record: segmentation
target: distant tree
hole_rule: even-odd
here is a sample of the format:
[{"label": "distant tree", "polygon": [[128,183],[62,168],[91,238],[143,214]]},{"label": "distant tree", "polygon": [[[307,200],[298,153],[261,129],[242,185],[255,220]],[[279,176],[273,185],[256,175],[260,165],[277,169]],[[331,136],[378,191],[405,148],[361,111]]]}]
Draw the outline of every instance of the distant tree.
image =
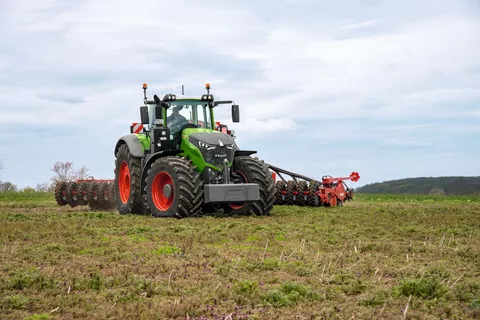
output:
[{"label": "distant tree", "polygon": [[434,189],[430,190],[429,195],[440,195],[445,196],[446,194],[446,192],[441,188],[432,188]]},{"label": "distant tree", "polygon": [[0,181],[0,192],[7,192],[12,191],[16,192],[18,191],[18,187],[14,184],[10,182],[7,181],[5,182]]},{"label": "distant tree", "polygon": [[47,182],[43,182],[36,185],[35,190],[38,192],[47,192],[51,191],[52,187],[52,185]]},{"label": "distant tree", "polygon": [[73,162],[55,162],[51,170],[56,174],[51,179],[52,183],[55,184],[59,182],[68,181],[79,179],[83,179],[87,177],[89,169],[84,166],[78,170],[75,170],[74,165],[73,167]]},{"label": "distant tree", "polygon": [[28,187],[24,187],[21,191],[27,193],[29,193],[36,192],[36,191],[33,187],[27,186]]},{"label": "distant tree", "polygon": [[379,183],[373,183],[357,188],[357,192],[362,193],[375,193],[398,194],[428,194],[463,195],[480,195],[480,176],[455,176],[451,177],[447,176],[445,177],[426,177],[410,178],[387,181]]}]

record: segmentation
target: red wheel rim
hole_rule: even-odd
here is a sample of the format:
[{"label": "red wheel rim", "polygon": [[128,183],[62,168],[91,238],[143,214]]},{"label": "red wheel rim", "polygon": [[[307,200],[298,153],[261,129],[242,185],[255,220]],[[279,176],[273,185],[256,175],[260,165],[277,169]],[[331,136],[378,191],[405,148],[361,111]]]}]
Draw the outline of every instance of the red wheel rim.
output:
[{"label": "red wheel rim", "polygon": [[[245,204],[245,202],[241,202],[240,204],[233,203],[229,203],[229,205],[232,209],[237,210],[242,208]],[[237,174],[240,175],[243,179],[243,183],[247,183],[247,179],[245,175],[241,172],[237,171],[233,171]]]},{"label": "red wheel rim", "polygon": [[[173,202],[174,196],[173,180],[169,174],[165,172],[159,172],[155,177],[152,184],[152,198],[153,202],[157,209],[164,211],[168,210],[171,206]],[[169,197],[164,196],[164,188],[167,184],[171,186],[171,192]]]},{"label": "red wheel rim", "polygon": [[130,171],[127,162],[123,161],[121,165],[120,170],[118,182],[119,184],[119,190],[120,200],[125,204],[127,203],[130,195]]}]

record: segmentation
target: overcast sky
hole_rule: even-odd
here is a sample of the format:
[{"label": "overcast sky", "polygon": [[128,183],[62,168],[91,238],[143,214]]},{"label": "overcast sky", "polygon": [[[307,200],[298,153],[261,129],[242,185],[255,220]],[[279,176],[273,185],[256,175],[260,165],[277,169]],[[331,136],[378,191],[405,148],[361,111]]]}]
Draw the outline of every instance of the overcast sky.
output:
[{"label": "overcast sky", "polygon": [[480,6],[479,0],[465,1],[385,1],[373,0],[336,2],[317,0],[176,1],[86,0],[0,0],[0,160],[3,164],[0,180],[11,181],[21,187],[47,181],[52,175],[51,168],[54,161],[73,161],[76,168],[85,164],[96,178],[113,178],[114,160],[113,149],[118,137],[129,133],[129,124],[139,120],[139,107],[142,102],[142,83],[149,83],[149,96],[178,91],[184,83],[187,95],[201,95],[207,81],[218,98],[233,100],[240,105],[241,124],[232,124],[229,107],[217,107],[217,119],[230,125],[238,134],[238,143],[242,148],[258,150],[260,157],[275,165],[318,178],[324,175],[348,175],[353,171],[359,171],[362,180],[348,185],[356,187],[373,182],[414,176],[478,175],[480,152]]}]

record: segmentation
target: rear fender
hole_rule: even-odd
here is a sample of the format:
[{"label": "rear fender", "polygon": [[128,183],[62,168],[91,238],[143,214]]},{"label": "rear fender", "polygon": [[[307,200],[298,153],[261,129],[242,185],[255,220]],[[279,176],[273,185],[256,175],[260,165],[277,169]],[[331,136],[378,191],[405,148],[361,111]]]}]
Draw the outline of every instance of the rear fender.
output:
[{"label": "rear fender", "polygon": [[140,158],[144,156],[144,150],[140,141],[136,135],[134,134],[129,134],[131,135],[127,135],[120,138],[117,143],[114,150],[114,155],[116,155],[118,151],[118,150],[122,144],[126,144],[128,147],[132,156],[136,157],[140,157]]}]

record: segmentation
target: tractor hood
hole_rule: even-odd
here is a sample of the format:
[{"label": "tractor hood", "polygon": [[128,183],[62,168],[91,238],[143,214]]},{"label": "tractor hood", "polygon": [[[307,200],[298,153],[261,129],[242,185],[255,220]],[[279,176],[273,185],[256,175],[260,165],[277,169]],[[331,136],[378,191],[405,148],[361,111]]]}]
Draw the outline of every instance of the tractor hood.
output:
[{"label": "tractor hood", "polygon": [[235,139],[229,135],[224,133],[208,129],[194,128],[189,128],[182,131],[182,139],[187,141],[197,148],[200,152],[206,164],[209,164],[219,170],[223,170],[225,158],[230,165],[233,161],[236,146]]},{"label": "tractor hood", "polygon": [[191,143],[198,147],[202,148],[209,149],[209,147],[224,147],[222,146],[233,148],[235,142],[234,138],[227,134],[209,129],[201,129],[189,128],[182,131],[182,138],[187,140]]}]

